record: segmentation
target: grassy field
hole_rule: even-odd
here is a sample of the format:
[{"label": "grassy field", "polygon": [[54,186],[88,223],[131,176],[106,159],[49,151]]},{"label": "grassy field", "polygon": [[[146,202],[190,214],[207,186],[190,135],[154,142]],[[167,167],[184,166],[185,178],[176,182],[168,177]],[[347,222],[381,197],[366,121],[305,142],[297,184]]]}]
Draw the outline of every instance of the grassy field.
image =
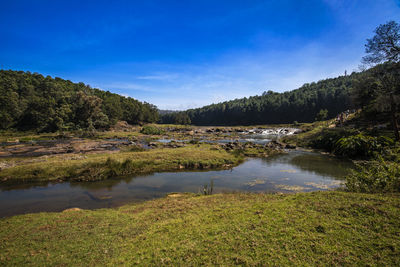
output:
[{"label": "grassy field", "polygon": [[34,266],[106,266],[127,265],[158,266],[162,265],[181,266],[208,265],[262,265],[281,266],[285,265],[392,266],[400,266],[400,195],[379,195],[351,193],[334,191],[282,195],[274,194],[222,194],[207,196],[199,196],[191,194],[177,194],[165,198],[113,209],[70,211],[59,213],[43,213],[18,216],[0,219],[0,265],[9,266],[29,265]]},{"label": "grassy field", "polygon": [[5,169],[0,172],[0,180],[7,182],[51,181],[58,180],[74,180],[78,181],[97,180],[105,179],[122,175],[140,174],[163,171],[171,171],[185,169],[200,169],[229,167],[239,164],[244,158],[240,155],[234,155],[223,150],[215,148],[215,146],[206,144],[197,144],[179,148],[158,148],[146,151],[136,152],[105,153],[101,154],[87,154],[83,156],[79,156],[71,157],[71,155],[50,157],[40,161],[34,161],[18,166]]},{"label": "grassy field", "polygon": [[[113,209],[89,210],[72,210],[59,213],[37,213],[0,219],[0,266],[125,266],[130,265],[153,266],[167,265],[176,266],[218,265],[273,266],[291,265],[386,266],[400,266],[400,194],[365,194],[335,191],[292,194],[252,194],[238,193],[203,196],[192,194],[179,193],[163,198]],[[84,154],[66,154],[34,158],[6,158],[1,162],[23,161],[23,164],[1,170],[0,181],[6,183],[38,181],[56,181],[71,180],[78,181],[99,180],[117,176],[190,169],[228,168],[241,162],[245,156],[263,157],[280,151],[262,149],[258,147],[236,148],[228,152],[220,146],[207,144],[188,144],[184,147],[174,148],[158,148],[142,151],[134,151],[127,147],[116,153]],[[283,139],[287,143],[305,146],[332,124],[332,120],[299,125],[305,132]],[[143,135],[138,127],[129,131],[111,131],[98,134],[92,138],[147,138],[151,140],[165,136],[190,140],[191,134],[184,132],[167,132],[162,135]],[[24,135],[17,133],[4,133],[0,141],[54,139],[58,134]],[[174,125],[156,126],[164,130]],[[217,137],[215,132],[209,135]]]}]

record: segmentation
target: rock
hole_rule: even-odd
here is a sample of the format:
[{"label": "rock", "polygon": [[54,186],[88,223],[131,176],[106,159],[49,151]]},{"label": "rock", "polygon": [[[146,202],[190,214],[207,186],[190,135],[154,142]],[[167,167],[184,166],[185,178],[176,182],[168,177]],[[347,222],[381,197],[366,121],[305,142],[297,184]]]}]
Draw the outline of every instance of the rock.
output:
[{"label": "rock", "polygon": [[0,165],[0,171],[5,169],[8,168],[12,167],[13,165],[9,163],[5,162],[1,162]]},{"label": "rock", "polygon": [[297,147],[294,145],[290,144],[286,144],[285,148],[288,149],[294,149]]}]

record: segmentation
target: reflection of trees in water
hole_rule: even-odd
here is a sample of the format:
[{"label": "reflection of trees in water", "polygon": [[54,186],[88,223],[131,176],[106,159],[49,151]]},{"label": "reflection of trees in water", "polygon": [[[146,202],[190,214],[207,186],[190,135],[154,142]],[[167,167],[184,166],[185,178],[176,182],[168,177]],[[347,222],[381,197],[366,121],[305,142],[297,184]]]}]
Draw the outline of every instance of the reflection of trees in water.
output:
[{"label": "reflection of trees in water", "polygon": [[272,166],[276,165],[277,164],[289,164],[290,160],[293,156],[290,151],[289,153],[285,154],[280,154],[272,155],[262,159],[263,163],[263,165]]},{"label": "reflection of trees in water", "polygon": [[43,181],[37,182],[33,182],[19,181],[14,180],[7,182],[8,181],[3,182],[0,186],[1,191],[21,190],[30,189],[36,187],[46,187],[51,184],[56,184],[59,182]]},{"label": "reflection of trees in water", "polygon": [[351,168],[353,168],[353,164],[349,161],[342,160],[327,156],[307,154],[304,154],[291,158],[290,163],[304,171],[314,172],[315,173],[322,176],[330,176],[336,178],[342,179],[348,173]]},{"label": "reflection of trees in water", "polygon": [[[127,184],[128,184],[134,179],[138,177],[139,176],[129,176],[125,177],[122,177],[107,179],[99,181],[85,182],[79,182],[71,181],[70,184],[71,187],[78,187],[84,189],[97,190],[101,190],[106,189],[110,190],[115,186],[123,182]],[[146,174],[144,175],[140,175],[140,177],[148,176],[152,174]]]},{"label": "reflection of trees in water", "polygon": [[280,155],[274,155],[263,160],[263,163],[269,167],[273,167],[277,164],[284,164],[293,165],[293,167],[296,167],[303,171],[311,172],[321,176],[329,176],[335,178],[342,179],[350,171],[348,170],[354,167],[353,162],[335,158],[330,156],[315,153],[299,152],[289,152],[288,154]]},{"label": "reflection of trees in water", "polygon": [[[3,191],[20,190],[29,189],[37,187],[46,187],[49,185],[63,183],[63,184],[67,183],[73,188],[80,188],[89,190],[102,190],[106,189],[110,190],[123,182],[127,184],[131,183],[135,179],[144,178],[144,179],[155,174],[154,171],[150,173],[142,173],[136,176],[131,175],[124,177],[117,177],[109,179],[98,181],[90,181],[86,182],[78,181],[47,181],[29,181],[29,182],[21,180],[22,181],[15,180],[5,181],[0,184],[0,190]],[[217,168],[216,169],[192,170],[180,170],[173,172],[177,174],[182,173],[208,172],[221,170]],[[158,173],[163,173],[161,172],[155,172]],[[229,170],[232,171],[232,169]]]}]

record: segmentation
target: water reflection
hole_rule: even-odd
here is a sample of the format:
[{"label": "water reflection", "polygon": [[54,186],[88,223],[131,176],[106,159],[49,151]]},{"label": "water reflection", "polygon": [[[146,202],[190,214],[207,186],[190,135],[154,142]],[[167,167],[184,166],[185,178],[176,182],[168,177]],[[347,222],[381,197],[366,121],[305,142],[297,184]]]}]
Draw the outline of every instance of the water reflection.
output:
[{"label": "water reflection", "polygon": [[349,168],[354,168],[354,164],[350,161],[337,158],[332,156],[319,154],[320,153],[301,151],[292,151],[291,153],[284,155],[278,155],[265,159],[266,164],[270,166],[274,165],[278,163],[283,164],[288,164],[294,166],[299,169],[305,172],[310,172],[317,175],[331,179],[343,179],[349,171]]}]

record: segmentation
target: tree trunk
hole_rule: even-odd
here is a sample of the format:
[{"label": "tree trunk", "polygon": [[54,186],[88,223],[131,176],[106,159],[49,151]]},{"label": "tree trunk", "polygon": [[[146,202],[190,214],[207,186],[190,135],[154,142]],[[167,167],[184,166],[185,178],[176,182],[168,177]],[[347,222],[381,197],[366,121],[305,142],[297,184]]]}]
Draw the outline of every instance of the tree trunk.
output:
[{"label": "tree trunk", "polygon": [[392,121],[394,133],[395,137],[397,141],[400,141],[399,127],[398,125],[396,113],[396,105],[392,94],[390,95],[391,105],[391,109]]}]

